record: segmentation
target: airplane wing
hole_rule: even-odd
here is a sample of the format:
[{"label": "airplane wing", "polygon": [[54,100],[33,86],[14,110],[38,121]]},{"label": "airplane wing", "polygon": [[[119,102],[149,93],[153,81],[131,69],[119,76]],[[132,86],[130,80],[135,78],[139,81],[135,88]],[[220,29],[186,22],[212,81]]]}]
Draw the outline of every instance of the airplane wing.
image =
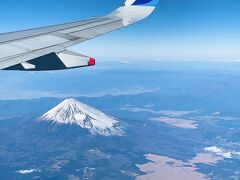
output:
[{"label": "airplane wing", "polygon": [[80,43],[104,34],[133,24],[149,16],[154,10],[159,0],[127,0],[124,5],[120,7],[113,12],[105,16],[95,18],[76,22],[63,24],[52,26],[21,31],[9,33],[0,34],[0,69],[5,70],[39,71],[56,70],[76,68],[95,65],[95,59],[75,52],[69,51],[67,48]]}]

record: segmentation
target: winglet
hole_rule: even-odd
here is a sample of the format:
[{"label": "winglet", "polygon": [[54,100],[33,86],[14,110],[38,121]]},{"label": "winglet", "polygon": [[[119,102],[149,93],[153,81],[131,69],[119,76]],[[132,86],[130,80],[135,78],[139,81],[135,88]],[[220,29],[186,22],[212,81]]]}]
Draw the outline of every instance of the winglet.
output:
[{"label": "winglet", "polygon": [[125,6],[137,6],[135,5],[140,6],[149,6],[156,7],[159,1],[160,0],[128,0],[125,2]]},{"label": "winglet", "polygon": [[111,18],[122,19],[123,25],[123,26],[127,26],[135,23],[144,19],[150,15],[152,14],[152,13],[155,9],[159,1],[160,0],[127,0],[124,5],[119,8],[115,11],[107,16],[107,17]]}]

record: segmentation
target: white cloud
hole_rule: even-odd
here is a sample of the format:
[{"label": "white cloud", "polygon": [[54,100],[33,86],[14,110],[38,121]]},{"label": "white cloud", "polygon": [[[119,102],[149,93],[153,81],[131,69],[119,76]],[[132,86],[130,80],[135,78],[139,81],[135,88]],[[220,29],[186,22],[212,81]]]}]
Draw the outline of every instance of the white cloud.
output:
[{"label": "white cloud", "polygon": [[213,116],[217,116],[220,115],[220,112],[216,112],[212,113]]},{"label": "white cloud", "polygon": [[16,171],[17,173],[22,174],[30,174],[36,172],[40,172],[40,170],[34,169],[25,169],[27,170],[22,170]]},{"label": "white cloud", "polygon": [[205,151],[210,152],[217,155],[217,156],[221,156],[227,159],[231,159],[235,157],[238,158],[240,158],[240,152],[233,151],[229,151],[225,150],[222,148],[220,148],[216,146],[211,146],[213,147],[207,147],[206,146]]}]

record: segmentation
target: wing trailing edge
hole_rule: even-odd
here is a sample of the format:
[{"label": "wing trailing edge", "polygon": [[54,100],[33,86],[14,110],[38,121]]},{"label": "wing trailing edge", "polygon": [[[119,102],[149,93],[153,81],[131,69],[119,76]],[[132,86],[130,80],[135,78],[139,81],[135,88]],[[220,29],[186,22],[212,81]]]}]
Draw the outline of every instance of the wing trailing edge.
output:
[{"label": "wing trailing edge", "polygon": [[7,68],[4,70],[10,70],[29,71],[46,71],[57,70],[70,69],[82,67],[94,66],[95,64],[95,59],[78,53],[67,50],[59,53],[52,53],[33,59],[27,62],[24,62]]}]

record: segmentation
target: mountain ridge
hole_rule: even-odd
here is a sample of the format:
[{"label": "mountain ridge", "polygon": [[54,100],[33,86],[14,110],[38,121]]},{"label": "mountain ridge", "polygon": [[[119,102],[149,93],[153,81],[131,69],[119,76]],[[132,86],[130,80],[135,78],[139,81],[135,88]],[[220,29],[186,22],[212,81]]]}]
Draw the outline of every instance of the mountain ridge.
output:
[{"label": "mountain ridge", "polygon": [[102,112],[89,106],[78,101],[72,98],[65,100],[53,108],[43,115],[40,119],[43,122],[51,122],[54,124],[76,125],[82,127],[80,128],[88,129],[91,134],[95,135],[100,134],[98,135],[109,136],[122,136],[124,133],[120,126],[120,123],[114,118],[105,114]]}]

